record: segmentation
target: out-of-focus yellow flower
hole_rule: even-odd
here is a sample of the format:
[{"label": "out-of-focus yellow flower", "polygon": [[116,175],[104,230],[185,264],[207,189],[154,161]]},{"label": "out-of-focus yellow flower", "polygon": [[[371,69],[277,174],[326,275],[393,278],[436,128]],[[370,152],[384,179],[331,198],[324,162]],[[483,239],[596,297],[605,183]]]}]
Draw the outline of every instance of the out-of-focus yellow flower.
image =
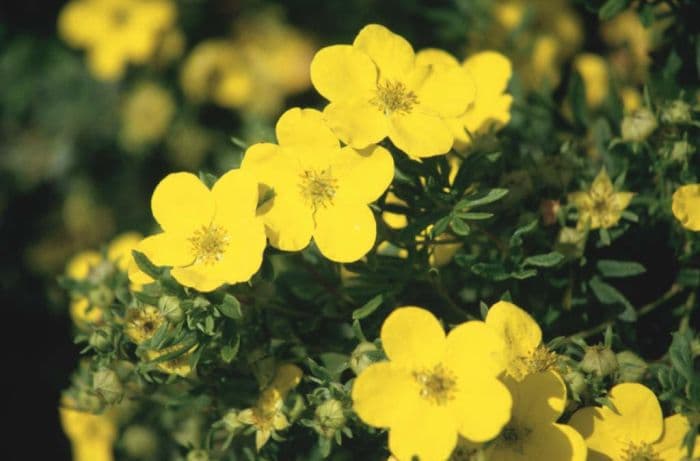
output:
[{"label": "out-of-focus yellow flower", "polygon": [[67,405],[61,407],[59,411],[61,424],[64,432],[71,442],[73,461],[110,461],[114,460],[113,446],[117,436],[117,428],[112,418],[105,414],[92,414],[72,409]]},{"label": "out-of-focus yellow flower", "polygon": [[[102,263],[102,255],[96,251],[89,250],[77,254],[67,264],[65,273],[70,278],[80,281],[88,279],[92,270]],[[83,327],[101,322],[103,316],[101,308],[96,306],[91,306],[90,302],[87,297],[81,296],[71,300],[70,306],[70,314],[73,321],[78,327]]]},{"label": "out-of-focus yellow flower", "polygon": [[[176,375],[182,377],[187,377],[193,372],[189,362],[191,355],[195,351],[197,346],[195,345],[188,350],[174,358],[156,362],[157,368],[164,373]],[[150,360],[155,361],[165,355],[180,351],[182,346],[177,344],[157,351],[153,350],[148,350],[146,353],[146,357]]]},{"label": "out-of-focus yellow flower", "polygon": [[611,20],[602,24],[601,29],[602,39],[610,46],[617,49],[611,55],[611,62],[615,69],[625,80],[630,80],[634,82],[642,82],[646,77],[651,60],[649,54],[652,49],[652,30],[644,27],[636,11],[628,10],[618,15]]},{"label": "out-of-focus yellow flower", "polygon": [[585,96],[587,105],[593,109],[600,107],[607,97],[609,90],[609,74],[607,64],[604,58],[598,55],[589,53],[584,53],[577,56],[573,64],[575,69],[582,78],[585,90]]},{"label": "out-of-focus yellow flower", "polygon": [[525,72],[525,80],[529,85],[534,87],[537,81],[543,82],[550,88],[554,88],[560,83],[560,62],[559,58],[560,50],[560,46],[555,37],[548,35],[542,35],[536,39],[533,45],[532,56],[532,60]]},{"label": "out-of-focus yellow flower", "polygon": [[635,193],[627,192],[615,192],[614,188],[605,168],[603,168],[596,177],[588,191],[582,191],[569,194],[568,200],[577,207],[579,214],[577,227],[580,231],[588,226],[590,229],[609,228],[614,227],[619,221],[623,211],[627,208]]},{"label": "out-of-focus yellow flower", "polygon": [[382,195],[393,178],[394,166],[391,154],[380,146],[369,146],[362,150],[356,150],[349,146],[341,149],[338,139],[324,123],[320,112],[312,109],[291,108],[277,121],[276,132],[279,144],[263,143],[254,144],[246,152],[242,165],[243,171],[252,171],[268,189],[274,190],[274,197],[262,207],[268,237],[272,246],[287,251],[298,251],[306,247],[312,237],[323,255],[336,262],[353,262],[365,255],[376,242],[376,221],[368,205]]},{"label": "out-of-focus yellow flower", "polygon": [[108,244],[106,254],[109,261],[116,265],[119,270],[126,272],[133,259],[132,255],[132,251],[144,237],[139,232],[126,232],[117,236]]},{"label": "out-of-focus yellow flower", "polygon": [[620,95],[625,113],[632,113],[639,109],[642,105],[642,96],[640,92],[636,88],[627,86],[628,87],[623,87],[620,91]]},{"label": "out-of-focus yellow flower", "polygon": [[503,2],[497,2],[494,7],[493,12],[496,21],[505,29],[509,31],[514,29],[521,24],[525,16],[526,11],[526,7],[521,1],[505,1]]},{"label": "out-of-focus yellow flower", "polygon": [[554,370],[557,366],[557,355],[542,344],[542,332],[535,320],[525,311],[512,303],[501,301],[490,307],[485,322],[487,326],[493,330],[506,345],[501,358],[503,362],[507,375],[517,381],[521,381],[531,374]]},{"label": "out-of-focus yellow flower", "polygon": [[176,15],[175,5],[169,0],[71,0],[62,10],[58,19],[59,34],[72,46],[86,49],[88,56],[88,66],[96,77],[106,80],[115,80],[121,77],[130,62],[141,64],[152,58],[163,33],[171,28],[175,21]]},{"label": "out-of-focus yellow flower", "polygon": [[674,192],[672,202],[672,210],[674,215],[685,228],[696,232],[700,232],[700,184],[689,184],[680,187]]},{"label": "out-of-focus yellow flower", "polygon": [[[643,385],[635,383],[623,383],[612,388],[608,396],[612,409],[608,407],[587,407],[579,410],[574,414],[569,422],[584,438],[589,450],[589,460],[595,461],[612,460],[631,460],[676,461],[685,459],[685,450],[683,446],[683,440],[689,429],[688,419],[681,415],[675,415],[664,419],[658,400],[652,391]],[[694,457],[700,456],[700,437],[696,437]]]},{"label": "out-of-focus yellow flower", "polygon": [[502,461],[516,461],[541,459],[551,461],[585,461],[587,457],[587,447],[581,435],[570,426],[556,423],[564,411],[567,401],[566,385],[558,374],[552,371],[529,374],[523,381],[518,382],[511,379],[505,380],[513,397],[513,409],[510,422],[505,427],[489,452],[490,459]]},{"label": "out-of-focus yellow flower", "polygon": [[271,383],[262,392],[255,406],[239,412],[237,417],[240,422],[254,427],[256,432],[256,450],[260,450],[274,433],[285,429],[290,425],[283,411],[283,403],[287,394],[300,383],[303,372],[294,364],[283,364],[278,367]]},{"label": "out-of-focus yellow flower", "polygon": [[175,109],[175,103],[170,93],[162,87],[154,83],[147,82],[139,85],[127,95],[121,110],[121,125],[120,140],[127,149],[133,150],[138,149],[145,145],[159,141],[166,132],[174,115]]},{"label": "out-of-focus yellow flower", "polygon": [[[386,225],[393,229],[402,229],[406,227],[408,223],[406,215],[389,211],[384,211],[382,214],[382,218]],[[389,191],[384,202],[389,205],[394,205],[407,207],[407,203],[399,198],[391,191]]]},{"label": "out-of-focus yellow flower", "polygon": [[470,321],[456,327],[446,336],[440,323],[429,311],[416,307],[403,307],[397,309],[385,320],[381,330],[382,345],[389,360],[373,364],[363,370],[354,382],[352,393],[354,410],[366,424],[377,427],[389,428],[389,449],[397,459],[408,460],[417,455],[422,461],[441,461],[447,459],[455,448],[459,435],[478,443],[494,438],[509,421],[512,401],[509,391],[496,377],[503,369],[497,359],[505,346],[498,336],[481,321]]},{"label": "out-of-focus yellow flower", "polygon": [[311,78],[314,86],[320,94],[330,101],[324,110],[324,116],[331,128],[342,141],[358,149],[362,149],[387,137],[401,150],[413,157],[426,157],[444,154],[450,150],[454,142],[454,136],[445,120],[462,115],[474,99],[474,85],[468,74],[459,66],[428,66],[417,63],[413,47],[403,38],[380,25],[372,24],[361,29],[352,45],[336,45],[323,48],[315,56],[311,64]]},{"label": "out-of-focus yellow flower", "polygon": [[128,310],[124,327],[124,333],[133,341],[137,344],[140,344],[154,336],[158,329],[163,325],[165,320],[161,312],[153,306],[147,305],[141,308],[134,308]]},{"label": "out-of-focus yellow flower", "polygon": [[[262,254],[266,243],[263,222],[256,214],[258,199],[258,183],[250,173],[240,170],[231,170],[220,178],[210,191],[195,175],[188,173],[171,173],[159,183],[153,193],[151,203],[152,213],[164,232],[145,238],[137,247],[157,266],[172,266],[171,274],[180,284],[205,292],[212,291],[226,283],[237,283],[249,280],[262,264]],[[132,282],[139,283],[143,280],[134,273],[130,273]]]}]

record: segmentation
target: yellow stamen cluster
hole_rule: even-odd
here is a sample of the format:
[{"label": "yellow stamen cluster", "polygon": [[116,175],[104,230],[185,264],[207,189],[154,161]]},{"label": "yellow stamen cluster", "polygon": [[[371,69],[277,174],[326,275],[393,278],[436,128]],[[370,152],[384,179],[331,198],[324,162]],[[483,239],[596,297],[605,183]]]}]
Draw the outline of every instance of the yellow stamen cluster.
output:
[{"label": "yellow stamen cluster", "polygon": [[301,173],[299,186],[302,196],[309,206],[316,210],[321,207],[326,207],[332,204],[338,184],[337,179],[333,176],[330,167],[322,170],[306,170]]},{"label": "yellow stamen cluster", "polygon": [[439,364],[431,370],[416,372],[412,373],[415,379],[421,388],[420,392],[420,396],[438,405],[444,405],[450,400],[454,398],[456,391],[456,376],[450,370]]},{"label": "yellow stamen cluster", "polygon": [[134,309],[129,311],[124,332],[135,342],[139,344],[151,338],[163,324],[164,320],[163,316],[159,310],[151,306],[147,306],[143,309]]},{"label": "yellow stamen cluster", "polygon": [[208,226],[203,226],[199,229],[188,239],[192,246],[192,251],[195,256],[195,262],[210,265],[215,263],[221,260],[231,238],[223,227],[212,224]]},{"label": "yellow stamen cluster", "polygon": [[395,112],[405,114],[410,113],[413,108],[418,102],[416,94],[412,91],[408,89],[404,83],[397,81],[387,81],[377,83],[376,96],[370,100],[370,103],[376,106],[383,112],[388,115]]},{"label": "yellow stamen cluster", "polygon": [[638,444],[630,443],[623,453],[622,461],[662,461],[661,457],[655,452],[651,445],[644,443]]}]

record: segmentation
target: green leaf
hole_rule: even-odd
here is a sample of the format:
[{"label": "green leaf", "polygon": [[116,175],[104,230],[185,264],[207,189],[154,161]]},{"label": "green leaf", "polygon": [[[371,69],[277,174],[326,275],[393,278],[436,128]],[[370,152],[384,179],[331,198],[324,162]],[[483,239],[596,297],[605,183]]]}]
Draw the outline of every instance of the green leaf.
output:
[{"label": "green leaf", "polygon": [[369,301],[361,307],[353,311],[352,316],[352,320],[358,320],[366,318],[370,315],[382,304],[383,300],[383,295],[380,294],[376,296]]},{"label": "green leaf", "polygon": [[450,221],[450,226],[454,233],[459,236],[464,236],[468,235],[470,231],[470,227],[459,218],[455,217]]},{"label": "green leaf", "polygon": [[464,220],[482,220],[489,219],[495,215],[493,213],[483,212],[459,212],[455,215]]},{"label": "green leaf", "polygon": [[523,266],[550,267],[554,267],[564,260],[564,256],[560,253],[555,251],[549,253],[531,256],[526,258],[523,263]]},{"label": "green leaf", "polygon": [[589,281],[589,285],[597,299],[604,304],[622,304],[626,309],[618,316],[621,320],[629,322],[635,321],[637,317],[636,312],[631,304],[621,292],[598,277],[596,276]]},{"label": "green leaf", "polygon": [[693,358],[691,342],[692,340],[692,333],[688,330],[682,333],[678,332],[673,333],[673,338],[672,343],[669,349],[669,354],[673,367],[689,382],[693,382]]},{"label": "green leaf", "polygon": [[600,227],[599,232],[600,239],[602,246],[609,246],[611,243],[611,237],[609,231],[605,228],[601,228]]},{"label": "green leaf", "polygon": [[522,237],[523,235],[531,232],[536,229],[538,223],[538,219],[536,219],[531,222],[525,225],[518,228],[513,234],[510,239],[510,247],[516,247],[522,245],[523,242]]},{"label": "green leaf", "polygon": [[630,277],[644,273],[646,270],[643,265],[636,262],[630,261],[600,260],[597,264],[598,271],[605,277],[614,278]]},{"label": "green leaf", "polygon": [[502,264],[498,263],[478,263],[471,266],[471,271],[475,274],[486,278],[495,281],[502,281],[510,278],[510,273],[505,270]]},{"label": "green leaf", "polygon": [[162,273],[162,269],[153,264],[144,253],[140,252],[136,250],[132,250],[132,254],[135,261],[139,269],[147,275],[154,279],[158,279]]},{"label": "green leaf", "polygon": [[487,304],[482,301],[480,303],[480,312],[482,320],[485,320],[487,316],[489,308]]},{"label": "green leaf", "polygon": [[492,203],[499,200],[504,197],[508,193],[508,189],[496,188],[488,191],[482,196],[478,198],[466,198],[462,200],[457,204],[456,208],[459,209],[467,208],[467,209],[487,204]]},{"label": "green leaf", "polygon": [[235,296],[229,294],[225,294],[223,302],[219,307],[218,305],[218,310],[225,316],[235,320],[240,320],[243,316],[240,303]]},{"label": "green leaf", "polygon": [[220,354],[223,361],[227,363],[231,363],[237,355],[240,347],[240,336],[236,335],[235,341],[232,342],[232,343],[221,348]]},{"label": "green leaf", "polygon": [[199,174],[199,179],[209,188],[213,187],[214,184],[218,181],[218,177],[210,173],[202,171],[200,171]]},{"label": "green leaf", "polygon": [[677,280],[680,285],[691,287],[696,287],[700,286],[700,269],[684,268],[680,270],[678,275]]},{"label": "green leaf", "polygon": [[433,237],[437,236],[445,232],[451,220],[451,216],[446,216],[444,217],[439,219],[434,225],[432,229],[432,233]]},{"label": "green leaf", "polygon": [[598,13],[601,20],[606,21],[611,19],[621,12],[626,9],[629,3],[629,0],[608,0],[600,9]]}]

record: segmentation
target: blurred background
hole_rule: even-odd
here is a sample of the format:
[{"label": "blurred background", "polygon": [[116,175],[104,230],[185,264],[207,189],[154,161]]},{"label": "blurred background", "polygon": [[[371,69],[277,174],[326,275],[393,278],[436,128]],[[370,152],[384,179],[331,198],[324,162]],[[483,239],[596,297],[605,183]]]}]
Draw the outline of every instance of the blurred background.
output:
[{"label": "blurred background", "polygon": [[[349,43],[363,25],[377,21],[404,36],[418,49],[431,45],[448,49],[461,60],[473,50],[499,49],[512,58],[517,72],[511,85],[515,99],[512,126],[529,129],[530,141],[545,147],[554,122],[541,114],[537,124],[521,107],[531,94],[553,96],[567,91],[573,71],[583,77],[588,105],[601,104],[608,92],[609,71],[615,73],[619,92],[618,111],[639,105],[654,33],[642,26],[636,14],[618,16],[617,23],[603,27],[585,5],[567,1],[457,0],[291,0],[287,1],[221,0],[5,0],[0,3],[0,290],[9,317],[5,317],[7,366],[4,379],[10,382],[10,422],[16,429],[30,432],[38,447],[10,444],[10,459],[34,459],[33,450],[49,451],[54,459],[69,459],[69,445],[59,428],[57,405],[81,350],[71,342],[74,325],[69,314],[69,301],[56,280],[73,256],[83,251],[102,251],[107,243],[126,232],[151,232],[149,197],[154,185],[168,172],[183,170],[219,174],[239,164],[245,144],[273,139],[274,122],[287,106],[299,105],[320,107],[324,102],[310,89],[308,64],[318,48],[333,43]],[[533,189],[526,181],[513,177],[510,186]]]}]

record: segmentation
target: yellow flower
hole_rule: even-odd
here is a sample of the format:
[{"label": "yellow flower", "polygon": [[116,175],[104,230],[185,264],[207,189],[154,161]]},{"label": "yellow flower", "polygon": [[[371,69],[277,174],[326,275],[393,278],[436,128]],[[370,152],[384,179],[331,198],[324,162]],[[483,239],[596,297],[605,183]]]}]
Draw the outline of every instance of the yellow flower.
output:
[{"label": "yellow flower", "polygon": [[58,32],[71,46],[87,49],[89,68],[98,79],[115,80],[121,77],[128,63],[145,63],[152,57],[164,32],[171,28],[175,20],[176,8],[170,0],[72,0],[62,10],[58,19]]},{"label": "yellow flower", "polygon": [[59,410],[61,424],[66,436],[70,439],[74,461],[110,461],[114,460],[113,446],[117,436],[117,429],[113,419],[104,414],[92,414],[73,409],[63,405]]},{"label": "yellow flower", "polygon": [[675,217],[679,220],[683,227],[692,231],[700,232],[700,184],[690,184],[681,186],[674,192],[672,200],[672,210]]},{"label": "yellow flower", "polygon": [[[103,262],[102,255],[96,251],[89,250],[81,252],[74,256],[68,263],[66,267],[66,275],[74,280],[81,281],[87,280],[92,272]],[[86,327],[87,325],[96,324],[102,321],[103,316],[101,308],[97,306],[92,306],[87,297],[79,296],[72,300],[70,304],[70,314],[73,321],[78,327]]]},{"label": "yellow flower", "polygon": [[581,77],[585,88],[585,96],[588,107],[595,109],[601,106],[608,94],[609,88],[609,76],[607,64],[601,56],[589,53],[585,53],[577,56],[574,62],[574,67]]},{"label": "yellow flower", "polygon": [[163,324],[165,320],[161,312],[153,306],[147,305],[142,308],[129,309],[126,318],[126,323],[124,327],[124,333],[133,341],[138,345],[151,338],[160,328]]},{"label": "yellow flower", "polygon": [[525,77],[531,87],[536,87],[537,81],[542,81],[551,89],[556,88],[560,81],[559,56],[561,51],[560,46],[556,38],[550,35],[546,34],[537,38],[533,44],[532,57],[532,61],[526,70]]},{"label": "yellow flower", "polygon": [[618,15],[610,21],[604,23],[601,28],[601,34],[603,39],[609,46],[617,49],[611,58],[612,63],[622,76],[629,80],[641,82],[645,79],[651,62],[652,40],[653,28],[648,28],[643,25],[637,13],[630,9]]},{"label": "yellow flower", "polygon": [[127,149],[134,150],[148,144],[159,141],[165,134],[174,115],[175,109],[175,103],[169,92],[155,83],[146,82],[139,85],[129,94],[122,108],[121,117],[122,123],[120,135],[121,142]]},{"label": "yellow flower", "polygon": [[288,392],[298,385],[302,376],[302,372],[297,366],[290,364],[283,364],[277,368],[274,379],[270,385],[263,390],[255,406],[241,411],[238,415],[238,420],[243,423],[254,427],[256,432],[256,447],[258,451],[265,445],[274,432],[283,430],[289,427],[289,422],[283,411],[283,402]]},{"label": "yellow flower", "polygon": [[[512,103],[512,96],[505,93],[509,81],[512,74],[512,65],[506,57],[494,51],[484,51],[471,56],[464,61],[462,67],[471,78],[475,86],[475,95],[474,100],[465,112],[457,117],[446,119],[456,141],[462,144],[470,144],[473,137],[477,135],[506,125],[510,120],[510,107]],[[460,64],[453,56],[444,51],[436,49],[426,49],[416,53],[416,66],[430,66],[438,71],[442,72],[459,68]]]},{"label": "yellow flower", "polygon": [[114,238],[109,244],[107,248],[107,259],[116,265],[119,270],[125,272],[127,271],[133,259],[132,255],[132,251],[139,243],[143,238],[142,234],[135,232],[125,232]]},{"label": "yellow flower", "polygon": [[324,123],[320,112],[312,109],[293,108],[284,113],[277,122],[276,131],[279,144],[263,143],[254,144],[246,152],[242,165],[243,171],[252,171],[263,184],[274,191],[274,197],[262,207],[268,237],[272,246],[287,251],[298,251],[307,246],[312,236],[321,253],[329,259],[339,262],[353,262],[364,256],[374,246],[376,235],[376,222],[368,204],[377,199],[386,189],[393,178],[394,167],[392,157],[386,149],[378,146],[371,146],[359,151],[349,147],[341,148],[336,137]]},{"label": "yellow flower", "polygon": [[311,80],[318,92],[331,102],[324,108],[324,116],[335,133],[345,143],[360,149],[389,137],[396,147],[413,157],[426,157],[444,154],[452,148],[454,138],[445,120],[463,114],[474,98],[474,86],[468,75],[459,67],[443,69],[418,64],[412,47],[406,40],[380,25],[371,24],[361,30],[351,45],[336,45],[323,48],[315,56],[311,64]]},{"label": "yellow flower", "polygon": [[[608,396],[609,401],[615,410],[607,407],[588,407],[578,410],[568,423],[582,434],[589,449],[588,461],[680,461],[686,457],[681,443],[689,428],[688,420],[679,414],[664,419],[657,399],[653,392],[643,385],[635,383],[623,383],[612,388]],[[700,456],[700,436],[695,443],[694,456]]]},{"label": "yellow flower", "polygon": [[608,228],[613,227],[619,222],[622,213],[628,206],[635,193],[627,192],[615,192],[611,181],[604,167],[596,177],[593,182],[589,191],[582,191],[569,194],[568,200],[578,208],[579,214],[577,228],[580,230],[585,229],[588,224],[591,229]]},{"label": "yellow flower", "polygon": [[[389,228],[397,230],[405,228],[408,224],[407,216],[404,214],[387,211],[382,211],[382,219]],[[392,191],[389,191],[384,202],[389,205],[394,205],[406,207],[408,206],[406,202],[397,197]]]},{"label": "yellow flower", "polygon": [[[195,175],[188,173],[173,173],[164,178],[154,190],[151,201],[152,213],[164,232],[145,238],[137,247],[157,266],[172,266],[171,274],[180,284],[204,292],[212,291],[227,283],[231,284],[248,281],[260,267],[266,242],[262,220],[255,215],[258,201],[258,184],[250,173],[240,170],[231,170],[220,178],[210,191]],[[141,278],[137,277],[132,282],[140,282]]]},{"label": "yellow flower", "polygon": [[501,358],[507,375],[518,381],[522,381],[528,375],[556,369],[557,357],[555,353],[547,349],[542,343],[542,333],[540,327],[528,313],[519,307],[509,302],[500,301],[489,308],[485,323],[506,345]]},{"label": "yellow flower", "polygon": [[[155,364],[159,370],[165,373],[177,375],[181,377],[186,377],[191,374],[192,370],[189,361],[192,354],[196,349],[196,345],[185,352],[172,359],[160,361]],[[170,354],[180,350],[181,345],[176,344],[157,351],[153,350],[146,351],[146,356],[148,360],[154,361],[167,354]]]},{"label": "yellow flower", "polygon": [[632,113],[641,108],[643,102],[642,97],[640,93],[636,88],[627,86],[620,90],[620,95],[625,113]]},{"label": "yellow flower", "polygon": [[585,461],[587,456],[587,447],[581,435],[570,426],[556,423],[564,411],[567,401],[566,385],[556,372],[550,371],[528,375],[521,383],[511,379],[505,380],[513,396],[513,408],[511,420],[496,440],[490,453],[490,459],[501,461],[520,461],[540,459],[550,461]]},{"label": "yellow flower", "polygon": [[450,456],[460,435],[474,442],[482,442],[494,438],[509,420],[512,401],[508,389],[496,378],[503,370],[496,358],[502,353],[503,343],[482,321],[470,321],[455,327],[446,337],[442,326],[430,312],[418,307],[404,307],[395,310],[385,321],[381,330],[382,345],[389,361],[369,365],[355,380],[352,390],[354,410],[365,423],[371,426],[389,428],[389,449],[396,458],[407,461],[417,456],[423,461],[445,460]]}]

